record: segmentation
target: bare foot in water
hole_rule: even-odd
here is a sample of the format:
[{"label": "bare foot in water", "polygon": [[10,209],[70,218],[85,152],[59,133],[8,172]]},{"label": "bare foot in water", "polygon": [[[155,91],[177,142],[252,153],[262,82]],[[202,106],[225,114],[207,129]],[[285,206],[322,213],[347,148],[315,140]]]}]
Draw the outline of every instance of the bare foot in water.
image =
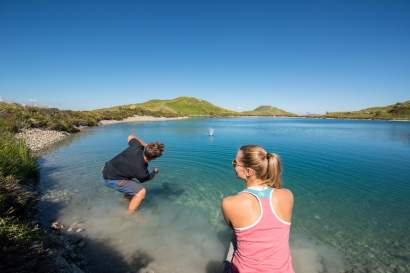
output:
[{"label": "bare foot in water", "polygon": [[123,200],[127,202],[129,202],[132,198],[133,196],[128,194],[124,194],[123,196]]}]

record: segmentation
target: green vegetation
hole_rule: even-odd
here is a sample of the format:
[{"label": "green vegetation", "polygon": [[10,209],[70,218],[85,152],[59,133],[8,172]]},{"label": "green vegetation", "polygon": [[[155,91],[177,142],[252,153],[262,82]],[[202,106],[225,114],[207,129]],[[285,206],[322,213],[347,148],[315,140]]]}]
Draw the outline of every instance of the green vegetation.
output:
[{"label": "green vegetation", "polygon": [[88,111],[81,111],[61,110],[54,108],[44,108],[29,106],[25,106],[14,103],[8,103],[0,102],[0,126],[12,132],[16,132],[26,128],[46,128],[60,131],[73,132],[79,131],[78,127],[83,126],[92,126],[97,125],[98,121],[97,118],[98,116]]},{"label": "green vegetation", "polygon": [[1,173],[5,176],[13,176],[20,180],[30,177],[35,177],[37,174],[37,168],[35,159],[31,156],[27,148],[22,140],[14,138],[13,134],[10,132],[4,131],[1,133],[0,146],[0,169]]},{"label": "green vegetation", "polygon": [[188,116],[223,116],[238,115],[238,113],[233,111],[222,108],[214,105],[204,100],[199,99],[192,97],[178,97],[178,98],[167,100],[151,100],[144,103],[127,105],[122,106],[118,107],[109,108],[109,110],[129,109],[134,110],[143,111],[147,113],[151,113],[151,115],[158,116],[158,115],[167,117]]},{"label": "green vegetation", "polygon": [[260,106],[255,109],[251,111],[247,111],[241,112],[241,115],[254,116],[285,116],[290,117],[297,116],[294,114],[275,107],[269,106]]},{"label": "green vegetation", "polygon": [[327,113],[323,117],[332,118],[340,118],[363,119],[373,119],[396,120],[410,120],[410,101],[406,101],[404,102],[395,104],[382,107],[374,107],[352,112],[333,112]]},{"label": "green vegetation", "polygon": [[31,223],[33,216],[33,211],[36,200],[34,189],[38,174],[36,159],[32,156],[22,140],[14,138],[14,130],[18,127],[9,120],[1,119],[0,126],[0,246],[0,271],[9,272],[38,272],[45,268],[52,266],[52,262],[48,257],[44,247],[47,240],[44,232]]}]

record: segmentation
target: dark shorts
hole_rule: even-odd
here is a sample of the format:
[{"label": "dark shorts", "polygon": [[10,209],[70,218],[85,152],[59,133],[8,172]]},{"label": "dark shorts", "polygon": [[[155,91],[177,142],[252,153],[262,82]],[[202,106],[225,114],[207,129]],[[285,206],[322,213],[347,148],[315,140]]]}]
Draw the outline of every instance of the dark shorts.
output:
[{"label": "dark shorts", "polygon": [[116,180],[104,179],[103,177],[104,184],[108,187],[116,190],[122,193],[133,196],[134,195],[140,191],[140,190],[145,189],[142,183],[137,182],[132,180]]}]

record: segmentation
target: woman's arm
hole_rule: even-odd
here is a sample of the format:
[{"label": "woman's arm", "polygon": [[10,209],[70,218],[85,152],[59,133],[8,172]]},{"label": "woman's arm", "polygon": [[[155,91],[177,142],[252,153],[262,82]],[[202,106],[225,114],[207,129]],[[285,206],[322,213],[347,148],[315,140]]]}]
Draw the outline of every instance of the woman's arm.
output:
[{"label": "woman's arm", "polygon": [[232,227],[231,221],[230,218],[232,203],[232,197],[229,196],[224,198],[223,199],[221,203],[221,207],[222,213],[224,217],[224,219],[227,224],[228,225]]}]

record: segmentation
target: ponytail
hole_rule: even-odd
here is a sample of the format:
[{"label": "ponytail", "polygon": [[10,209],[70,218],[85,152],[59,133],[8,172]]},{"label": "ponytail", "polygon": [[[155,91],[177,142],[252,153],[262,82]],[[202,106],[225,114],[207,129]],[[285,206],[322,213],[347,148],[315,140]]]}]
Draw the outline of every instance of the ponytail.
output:
[{"label": "ponytail", "polygon": [[268,162],[266,172],[264,176],[262,178],[265,182],[268,185],[274,188],[281,188],[282,181],[281,180],[281,164],[280,159],[278,155],[274,153],[267,153],[266,157]]}]

